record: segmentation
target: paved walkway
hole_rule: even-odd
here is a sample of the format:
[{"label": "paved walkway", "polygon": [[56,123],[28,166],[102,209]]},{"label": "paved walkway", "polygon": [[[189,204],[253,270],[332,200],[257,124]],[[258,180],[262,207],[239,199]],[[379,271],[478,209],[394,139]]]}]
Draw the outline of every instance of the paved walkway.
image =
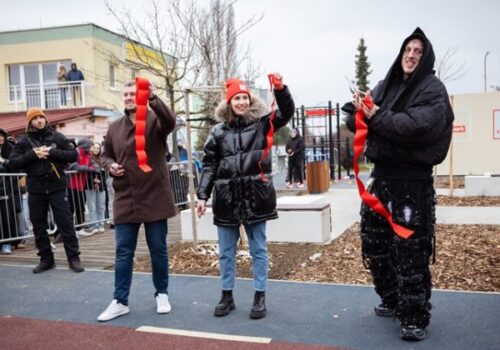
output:
[{"label": "paved walkway", "polygon": [[[220,335],[234,335],[252,337],[269,341],[343,347],[354,349],[435,349],[446,350],[467,349],[496,350],[500,341],[498,326],[500,322],[500,294],[439,291],[433,291],[433,314],[426,341],[417,343],[405,343],[398,338],[398,324],[392,318],[381,318],[374,315],[373,306],[379,301],[371,286],[363,286],[271,281],[267,295],[268,316],[261,320],[251,320],[248,315],[253,298],[252,281],[238,278],[235,293],[236,310],[226,317],[216,319],[212,314],[213,308],[219,297],[220,283],[218,278],[194,276],[171,276],[169,292],[173,310],[169,315],[158,315],[155,309],[154,292],[150,274],[136,273],[134,277],[129,304],[131,310],[130,314],[104,324],[96,322],[96,317],[110,302],[113,290],[113,273],[105,271],[87,271],[78,275],[66,269],[56,269],[37,275],[33,274],[30,268],[18,266],[0,266],[0,315],[11,317],[72,322],[77,326],[81,324],[122,327],[123,331],[146,326],[165,328],[171,333],[177,330],[214,333]],[[104,348],[101,337],[92,338],[91,332],[85,342],[93,342],[94,348]],[[238,346],[222,342],[220,349],[246,349],[245,345]],[[24,336],[33,332],[28,328],[18,329],[20,343]],[[50,325],[44,329],[59,329],[58,324]],[[31,348],[42,349],[37,343],[33,343]],[[79,342],[75,342],[70,347],[78,349]],[[165,347],[159,343],[155,348]],[[203,338],[207,334],[197,334]]]}]

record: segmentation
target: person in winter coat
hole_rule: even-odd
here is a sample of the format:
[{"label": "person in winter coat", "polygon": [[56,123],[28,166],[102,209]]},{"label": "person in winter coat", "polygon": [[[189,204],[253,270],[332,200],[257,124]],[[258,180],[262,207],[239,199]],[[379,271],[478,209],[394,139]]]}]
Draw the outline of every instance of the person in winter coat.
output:
[{"label": "person in winter coat", "polygon": [[289,157],[288,167],[287,184],[287,188],[291,188],[294,182],[298,188],[304,188],[303,179],[303,168],[305,152],[304,141],[297,127],[290,131],[290,137],[286,145],[286,151]]},{"label": "person in winter coat", "polygon": [[73,106],[77,106],[81,104],[82,98],[81,86],[85,78],[82,72],[77,67],[77,63],[71,63],[71,69],[67,72],[66,76],[66,80],[69,84],[71,90],[73,102]]},{"label": "person in winter coat", "polygon": [[102,314],[98,316],[98,321],[107,321],[129,312],[128,299],[132,279],[133,259],[138,237],[139,228],[144,222],[146,239],[150,253],[157,306],[157,312],[163,314],[171,311],[168,295],[168,258],[166,238],[168,229],[167,219],[176,215],[176,209],[170,184],[169,174],[165,160],[167,135],[175,129],[176,117],[167,105],[154,94],[150,84],[149,106],[145,126],[145,148],[148,164],[153,169],[146,173],[140,168],[136,150],[136,106],[135,101],[136,87],[134,82],[129,82],[124,85],[123,95],[126,115],[110,124],[105,140],[105,145],[101,163],[114,178],[113,183],[115,194],[113,211],[115,228],[116,250],[114,299]]},{"label": "person in winter coat", "polygon": [[87,138],[82,138],[78,140],[76,150],[78,153],[78,157],[77,161],[69,165],[68,170],[70,170],[69,175],[68,193],[71,213],[74,214],[75,223],[78,228],[76,232],[78,237],[87,237],[93,234],[90,230],[86,230],[81,226],[85,221],[86,194],[87,184],[89,173],[96,174],[96,169],[91,163],[90,149],[92,144],[91,140]]},{"label": "person in winter coat", "polygon": [[105,221],[105,199],[106,195],[105,191],[106,187],[106,175],[104,170],[100,165],[101,151],[101,147],[100,143],[94,142],[90,149],[91,161],[90,165],[95,171],[87,173],[87,179],[85,193],[89,215],[90,226],[89,229],[91,234],[100,233],[104,233],[105,231],[104,227]]},{"label": "person in winter coat", "polygon": [[356,109],[363,109],[368,127],[368,134],[365,154],[374,164],[369,187],[370,192],[377,197],[391,214],[395,223],[415,231],[407,240],[396,235],[387,221],[363,202],[361,210],[361,235],[363,260],[370,269],[377,293],[383,302],[374,308],[376,315],[386,317],[395,315],[401,322],[400,337],[405,340],[424,340],[430,317],[431,276],[429,264],[433,251],[435,216],[435,195],[432,176],[433,166],[445,160],[451,138],[454,116],[445,86],[435,75],[433,69],[435,58],[432,45],[421,29],[417,28],[411,35],[404,40],[396,59],[384,80],[377,85],[372,93],[374,105],[371,109],[362,100],[358,91],[353,95],[354,101],[341,108],[347,113],[346,123],[351,130],[355,130],[354,115]]},{"label": "person in winter coat", "polygon": [[274,92],[278,108],[275,112],[273,121],[262,99],[252,94],[243,81],[236,79],[229,79],[226,83],[226,99],[221,102],[216,110],[215,115],[219,123],[212,128],[204,147],[203,167],[197,195],[199,199],[196,210],[199,217],[205,213],[206,203],[213,191],[213,207],[214,223],[217,227],[218,234],[222,291],[222,296],[214,311],[214,316],[226,316],[235,306],[232,292],[235,286],[235,259],[237,242],[240,234],[239,227],[244,224],[247,235],[252,258],[255,295],[250,317],[257,319],[266,316],[265,293],[267,288],[268,262],[266,236],[266,220],[277,219],[276,195],[271,176],[271,152],[261,161],[265,149],[270,146],[266,138],[272,125],[275,131],[287,124],[295,112],[293,99],[287,87],[283,85],[281,75],[277,74],[273,80]]},{"label": "person in winter coat", "polygon": [[66,180],[64,170],[68,163],[76,161],[77,153],[63,134],[55,131],[49,127],[45,114],[40,108],[32,108],[27,111],[27,119],[28,123],[26,135],[18,142],[10,159],[3,162],[7,168],[15,170],[23,169],[27,174],[28,206],[40,262],[33,270],[34,273],[40,273],[55,267],[54,257],[47,232],[48,224],[47,218],[50,205],[53,211],[55,221],[62,238],[70,269],[76,272],[84,271],[80,261],[79,246],[74,227],[67,197]]},{"label": "person in winter coat", "polygon": [[[21,203],[20,192],[18,189],[18,178],[14,176],[8,176],[9,170],[2,164],[9,159],[15,145],[15,144],[8,139],[9,136],[7,131],[3,129],[0,129],[0,239],[7,239],[21,236],[19,235],[19,223],[17,219],[17,213],[21,211]],[[16,246],[22,242],[18,240],[16,241],[9,241],[2,244],[2,254],[11,254],[12,245]]]}]

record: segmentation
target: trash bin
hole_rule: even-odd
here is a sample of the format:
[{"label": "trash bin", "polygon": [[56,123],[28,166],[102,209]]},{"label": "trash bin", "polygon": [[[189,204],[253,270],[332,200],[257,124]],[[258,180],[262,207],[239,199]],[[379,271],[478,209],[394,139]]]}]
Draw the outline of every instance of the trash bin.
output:
[{"label": "trash bin", "polygon": [[329,160],[324,160],[322,161],[318,161],[308,162],[306,166],[307,174],[307,182],[308,192],[312,194],[323,193],[328,191],[330,185],[329,178]]}]

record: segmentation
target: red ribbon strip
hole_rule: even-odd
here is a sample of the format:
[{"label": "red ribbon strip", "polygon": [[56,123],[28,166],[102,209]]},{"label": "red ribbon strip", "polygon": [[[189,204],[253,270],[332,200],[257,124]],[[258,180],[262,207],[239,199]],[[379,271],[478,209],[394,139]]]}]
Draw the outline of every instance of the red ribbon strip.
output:
[{"label": "red ribbon strip", "polygon": [[[273,145],[274,137],[274,126],[273,122],[275,117],[275,110],[276,100],[273,94],[273,100],[271,106],[270,127],[266,135],[266,147],[263,152],[261,158],[258,163],[260,169],[260,173],[259,177],[261,181],[265,182],[270,181],[264,174],[262,167],[262,163],[265,159],[269,153]],[[274,74],[268,74],[268,77],[270,85],[270,90],[272,94],[273,92],[273,82],[275,78]]]},{"label": "red ribbon strip", "polygon": [[[363,151],[368,132],[368,128],[364,120],[365,115],[362,109],[358,109],[355,114],[355,122],[356,130],[354,138],[354,156],[353,163],[355,174],[355,178],[361,199],[371,208],[380,215],[384,217],[389,223],[394,232],[399,236],[405,239],[409,238],[414,232],[394,222],[391,214],[383,205],[380,200],[367,191],[363,183],[359,177],[359,171],[358,160]],[[369,108],[373,108],[374,104],[370,96],[365,96],[363,99],[364,104]]]},{"label": "red ribbon strip", "polygon": [[146,78],[136,77],[135,84],[136,82],[136,94],[135,98],[136,108],[135,140],[136,146],[136,152],[139,168],[145,173],[152,171],[152,168],[148,165],[147,154],[145,149],[146,143],[145,135],[146,129],[146,121],[148,102],[150,92],[149,87],[149,82]]}]

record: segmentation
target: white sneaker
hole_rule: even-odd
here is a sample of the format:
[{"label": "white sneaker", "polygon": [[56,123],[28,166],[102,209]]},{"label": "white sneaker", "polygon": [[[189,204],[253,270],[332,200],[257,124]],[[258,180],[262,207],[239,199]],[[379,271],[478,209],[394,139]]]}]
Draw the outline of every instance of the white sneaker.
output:
[{"label": "white sneaker", "polygon": [[77,237],[81,237],[84,238],[92,236],[94,233],[95,232],[90,232],[83,229],[79,230],[76,230],[76,233]]},{"label": "white sneaker", "polygon": [[129,307],[117,302],[117,301],[118,300],[114,299],[113,300],[107,308],[98,316],[97,320],[102,322],[111,320],[119,316],[124,315],[129,313]]},{"label": "white sneaker", "polygon": [[105,231],[104,227],[99,227],[98,229],[98,233],[104,233]]},{"label": "white sneaker", "polygon": [[157,313],[161,314],[165,314],[170,312],[172,308],[169,302],[168,295],[163,293],[159,293],[156,297],[157,305]]}]

